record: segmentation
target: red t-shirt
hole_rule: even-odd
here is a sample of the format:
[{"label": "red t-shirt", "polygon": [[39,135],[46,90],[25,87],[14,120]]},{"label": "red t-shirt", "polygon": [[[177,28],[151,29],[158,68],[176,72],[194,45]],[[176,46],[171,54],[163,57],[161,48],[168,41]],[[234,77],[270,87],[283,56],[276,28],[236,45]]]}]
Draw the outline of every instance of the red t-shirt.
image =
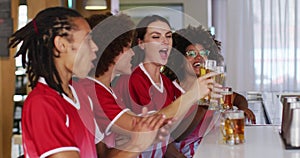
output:
[{"label": "red t-shirt", "polygon": [[125,107],[121,99],[118,98],[112,89],[106,87],[99,81],[95,79],[89,77],[80,81],[88,92],[92,99],[94,103],[94,109],[95,117],[99,127],[100,127],[101,131],[106,131],[104,132],[108,135],[110,133],[110,129],[113,124],[126,112],[130,110],[129,109]]},{"label": "red t-shirt", "polygon": [[[48,86],[43,78],[38,81],[40,81],[27,97],[24,103],[22,115],[22,134],[24,153],[25,157],[46,157],[50,155],[64,151],[78,151],[81,157],[97,157],[95,146],[96,142],[95,135],[96,129],[93,114],[91,110],[91,102],[82,88],[82,90],[74,89],[71,85],[70,87],[74,96],[76,103],[66,96],[62,97],[59,93]],[[101,140],[103,135],[97,136]]]},{"label": "red t-shirt", "polygon": [[[120,76],[115,85],[114,88],[118,95],[120,95],[123,100],[128,108],[132,110],[134,113],[138,114],[142,113],[142,108],[147,107],[150,112],[157,111],[170,104],[179,96],[180,92],[172,83],[167,77],[161,74],[161,81],[160,86],[157,86],[150,78],[147,72],[141,63],[140,66],[135,69],[131,76],[125,75]],[[166,151],[167,141],[164,141],[151,146],[138,157],[141,158],[153,158],[162,157]]]},{"label": "red t-shirt", "polygon": [[[214,111],[208,110],[205,114],[204,116],[192,133],[183,140],[179,142],[175,143],[176,148],[183,154],[187,157],[193,157],[193,156],[201,141],[203,136],[205,133],[212,119]],[[178,88],[184,95],[185,91],[176,81],[173,81],[174,86]],[[195,109],[193,106],[185,116],[186,117],[187,117],[192,114],[192,113]]]},{"label": "red t-shirt", "polygon": [[113,81],[111,87],[112,85],[113,90],[118,98],[122,101],[127,108],[132,109],[132,99],[130,95],[129,94],[129,83],[130,75],[123,75],[115,77]]},{"label": "red t-shirt", "polygon": [[181,93],[165,75],[161,74],[160,75],[161,81],[160,86],[157,86],[151,79],[147,72],[144,68],[142,64],[140,64],[134,71],[131,76],[129,80],[129,91],[132,103],[131,102],[132,107],[132,111],[136,113],[141,113],[143,107],[147,107],[149,111],[157,111],[167,106],[173,102],[177,97],[179,97]]}]

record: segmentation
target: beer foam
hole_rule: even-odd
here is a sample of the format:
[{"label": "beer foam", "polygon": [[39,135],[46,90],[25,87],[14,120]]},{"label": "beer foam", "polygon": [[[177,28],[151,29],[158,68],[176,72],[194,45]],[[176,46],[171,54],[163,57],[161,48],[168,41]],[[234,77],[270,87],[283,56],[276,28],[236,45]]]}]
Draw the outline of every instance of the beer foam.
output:
[{"label": "beer foam", "polygon": [[231,110],[233,111],[229,110],[231,111],[225,111],[225,118],[232,119],[244,119],[244,112],[241,110]]}]

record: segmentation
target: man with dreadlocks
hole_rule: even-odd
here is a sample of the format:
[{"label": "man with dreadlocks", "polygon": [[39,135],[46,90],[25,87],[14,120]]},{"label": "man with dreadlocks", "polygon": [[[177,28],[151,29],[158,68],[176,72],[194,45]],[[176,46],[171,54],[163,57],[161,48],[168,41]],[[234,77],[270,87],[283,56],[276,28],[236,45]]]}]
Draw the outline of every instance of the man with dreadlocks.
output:
[{"label": "man with dreadlocks", "polygon": [[[73,10],[61,7],[54,7],[45,9],[38,13],[34,19],[11,36],[9,47],[15,47],[21,43],[20,49],[15,56],[22,56],[23,68],[27,67],[27,72],[32,90],[26,99],[23,107],[22,118],[22,136],[24,153],[25,157],[64,157],[76,158],[80,157],[91,158],[97,157],[96,148],[95,144],[102,140],[104,135],[98,130],[92,109],[92,103],[91,99],[79,83],[77,78],[71,81],[73,75],[79,78],[85,78],[93,66],[93,62],[96,58],[96,52],[98,48],[92,39],[90,33],[91,29],[86,20],[77,12]],[[163,123],[161,117],[154,117],[149,116],[144,118],[135,126],[134,131],[147,131],[151,122],[155,124],[154,128],[159,128]],[[119,157],[123,157],[129,152],[125,151],[115,152]],[[135,144],[130,145],[135,146]]]},{"label": "man with dreadlocks", "polygon": [[89,110],[89,100],[85,95],[81,95],[82,91],[76,90],[69,83],[73,74],[79,77],[85,77],[93,66],[92,62],[96,57],[97,47],[90,37],[90,27],[82,16],[74,10],[58,7],[48,8],[38,13],[34,19],[11,36],[10,47],[14,47],[21,43],[20,49],[15,56],[22,56],[23,68],[27,67],[27,71],[31,88],[33,89],[28,96],[24,103],[22,117],[22,134],[24,153],[25,157],[90,157],[96,157],[95,140],[94,133],[89,131],[97,128],[89,123],[94,119],[88,112],[83,112]]}]

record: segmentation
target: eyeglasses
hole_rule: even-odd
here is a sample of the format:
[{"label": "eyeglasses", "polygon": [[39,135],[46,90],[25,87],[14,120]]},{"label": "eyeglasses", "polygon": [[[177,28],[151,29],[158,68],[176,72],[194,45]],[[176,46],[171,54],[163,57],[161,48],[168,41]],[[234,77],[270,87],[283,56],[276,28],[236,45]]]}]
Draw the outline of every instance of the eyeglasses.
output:
[{"label": "eyeglasses", "polygon": [[198,51],[191,50],[189,51],[187,51],[186,54],[187,56],[195,58],[197,55],[198,54],[201,56],[208,56],[210,52],[209,50],[201,50],[197,52]]}]

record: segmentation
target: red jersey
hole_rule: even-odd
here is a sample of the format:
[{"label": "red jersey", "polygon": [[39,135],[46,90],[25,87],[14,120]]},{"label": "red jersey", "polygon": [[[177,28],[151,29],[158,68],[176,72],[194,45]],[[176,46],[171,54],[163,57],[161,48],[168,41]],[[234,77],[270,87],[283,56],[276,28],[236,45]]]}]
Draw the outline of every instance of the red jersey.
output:
[{"label": "red jersey", "polygon": [[[193,156],[201,141],[208,127],[212,120],[214,111],[208,110],[205,114],[203,118],[199,123],[192,133],[187,137],[183,140],[179,142],[175,142],[175,145],[177,149],[187,157],[193,157]],[[173,81],[174,86],[178,88],[178,90],[180,90],[182,94],[186,92],[185,91],[176,81]],[[186,117],[192,113],[192,111],[190,111],[195,109],[193,108],[191,108],[191,110],[187,113],[185,117]]]},{"label": "red jersey", "polygon": [[[83,90],[74,89],[71,85],[69,86],[72,91],[73,95],[77,102],[73,101],[65,95],[61,96],[58,92],[48,86],[43,78],[41,78],[34,89],[29,94],[24,103],[22,115],[22,134],[24,153],[25,157],[46,157],[59,152],[68,151],[78,151],[81,157],[92,158],[97,156],[95,145],[95,132],[97,127],[95,125],[93,112],[91,110],[91,101]],[[103,135],[99,135],[98,138],[103,138]]]},{"label": "red jersey", "polygon": [[112,85],[111,85],[113,89],[116,94],[122,101],[127,108],[132,109],[132,100],[129,94],[129,83],[130,75],[121,75],[116,77],[115,77],[113,81],[112,80]]},{"label": "red jersey", "polygon": [[[125,112],[129,111],[129,109],[125,107],[125,106],[120,98],[119,100],[118,98],[112,89],[106,87],[104,84],[97,80],[89,77],[80,81],[88,92],[91,97],[93,98],[94,106],[95,117],[99,127],[100,127],[101,131],[105,131],[105,134],[108,135],[110,134],[110,130],[112,126]],[[88,90],[86,89],[89,88]]]},{"label": "red jersey", "polygon": [[179,142],[175,142],[175,145],[178,150],[187,157],[193,157],[201,141],[203,136],[204,136],[205,132],[207,132],[208,128],[212,122],[212,120],[214,116],[214,111],[210,110],[208,110],[205,114],[204,118],[203,118],[191,134],[183,140]]},{"label": "red jersey", "polygon": [[[150,112],[157,111],[170,104],[178,97],[180,93],[178,90],[167,77],[160,73],[160,84],[156,85],[150,77],[148,73],[141,63],[134,71],[130,77],[125,75],[119,78],[115,87],[116,91],[118,91],[122,97],[125,102],[126,106],[131,109],[134,113],[138,114],[142,113],[142,108],[147,107]],[[164,141],[151,146],[138,157],[140,158],[144,157],[147,158],[153,158],[162,157],[166,151],[167,141]],[[127,91],[128,86],[129,94]]]},{"label": "red jersey", "polygon": [[150,77],[150,76],[143,66],[143,64],[140,64],[134,71],[131,76],[129,80],[129,90],[132,103],[128,105],[132,105],[132,111],[136,113],[141,113],[143,107],[147,107],[149,111],[157,111],[167,106],[173,102],[181,93],[180,92],[165,75],[161,74],[160,75],[160,83],[158,86]]}]

